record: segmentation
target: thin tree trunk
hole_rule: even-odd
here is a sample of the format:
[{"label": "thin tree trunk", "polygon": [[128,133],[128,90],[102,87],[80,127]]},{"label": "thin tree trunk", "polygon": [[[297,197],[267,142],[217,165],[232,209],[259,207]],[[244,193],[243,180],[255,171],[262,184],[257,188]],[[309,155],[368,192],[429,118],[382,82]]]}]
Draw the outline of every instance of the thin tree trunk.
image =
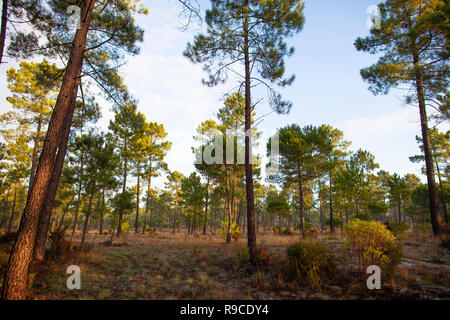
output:
[{"label": "thin tree trunk", "polygon": [[253,176],[251,160],[251,149],[252,145],[251,140],[251,91],[249,46],[249,36],[248,13],[248,0],[244,0],[245,11],[244,18],[244,49],[245,71],[245,163],[246,185],[247,215],[247,236],[251,262],[253,266],[257,266],[257,249],[255,225],[254,200],[253,180]]},{"label": "thin tree trunk", "polygon": [[301,230],[303,239],[304,238],[306,238],[305,225],[305,211],[304,204],[303,185],[303,179],[301,171],[301,167],[300,162],[297,163],[298,173],[298,182],[299,192],[300,212]]},{"label": "thin tree trunk", "polygon": [[206,235],[207,222],[208,216],[208,206],[209,194],[209,190],[210,178],[208,174],[207,181],[206,191],[205,208],[205,214],[203,228],[203,235]]},{"label": "thin tree trunk", "polygon": [[17,189],[15,189],[14,192],[14,196],[12,206],[10,218],[7,230],[7,233],[10,233],[12,229],[12,225],[14,221],[15,211],[16,201],[17,193]]},{"label": "thin tree trunk", "polygon": [[419,106],[420,117],[422,133],[422,137],[425,160],[428,188],[431,219],[433,234],[436,236],[440,234],[440,220],[439,205],[434,175],[433,162],[433,156],[431,150],[430,133],[429,135],[428,120],[426,110],[426,106],[424,94],[422,74],[418,67],[420,63],[418,54],[416,51],[413,55],[413,61],[416,68],[416,88]]},{"label": "thin tree trunk", "polygon": [[80,162],[80,171],[79,176],[80,174],[79,180],[78,193],[74,219],[73,228],[71,236],[71,242],[73,241],[74,235],[76,231],[78,222],[79,212],[81,201],[82,182],[82,178],[84,167],[84,151],[82,150]]},{"label": "thin tree trunk", "polygon": [[2,13],[1,27],[0,34],[0,65],[3,61],[3,56],[6,39],[6,34],[8,15],[8,0],[3,0]]},{"label": "thin tree trunk", "polygon": [[151,184],[151,167],[152,163],[150,160],[150,164],[148,176],[148,187],[147,191],[146,208],[144,220],[144,223],[142,231],[142,233],[145,233],[147,225],[147,220],[150,210],[150,202]]},{"label": "thin tree trunk", "polygon": [[140,195],[139,197],[140,189],[140,160],[138,163],[138,167],[137,184],[137,200],[136,198],[137,204],[136,211],[135,228],[135,233],[138,233],[139,215],[139,201]]},{"label": "thin tree trunk", "polygon": [[29,264],[32,258],[39,216],[44,202],[49,185],[53,169],[56,151],[60,140],[66,116],[69,109],[75,87],[77,87],[80,80],[81,69],[86,38],[94,7],[95,1],[84,1],[81,17],[82,16],[80,27],[76,32],[63,80],[61,89],[56,102],[48,128],[46,137],[41,154],[34,184],[28,198],[20,224],[17,238],[11,252],[9,261],[3,282],[2,298],[7,300],[16,299],[25,299],[27,295],[27,285]]},{"label": "thin tree trunk", "polygon": [[104,186],[103,185],[102,198],[102,209],[100,215],[100,219],[99,234],[102,235],[103,233],[104,218],[105,200],[106,187]]},{"label": "thin tree trunk", "polygon": [[322,232],[324,228],[323,217],[322,199],[322,192],[320,178],[318,182],[319,190],[319,194],[318,192],[319,199],[319,203],[320,221],[321,228]]},{"label": "thin tree trunk", "polygon": [[2,217],[0,221],[0,229],[3,225],[4,220],[8,220],[7,219],[7,218],[5,219],[6,213],[7,215],[8,202],[10,191],[9,187],[6,196],[6,198],[4,200],[4,205],[2,213]]},{"label": "thin tree trunk", "polygon": [[330,170],[329,177],[329,186],[330,208],[330,229],[331,233],[334,233],[335,230],[334,229],[333,213],[332,188],[332,175]]},{"label": "thin tree trunk", "polygon": [[[128,159],[125,156],[124,169],[123,184],[123,188],[122,192],[125,193],[126,190],[127,174]],[[119,216],[117,230],[117,237],[118,239],[121,235],[121,228],[122,224],[123,212],[122,208],[119,208]],[[127,141],[125,137],[124,146],[124,150],[127,150]]]},{"label": "thin tree trunk", "polygon": [[92,208],[94,193],[96,192],[91,192],[90,198],[89,201],[88,210],[86,214],[83,230],[83,231],[80,244],[80,248],[83,249],[85,246],[87,234],[88,232],[90,219]]},{"label": "thin tree trunk", "polygon": [[441,199],[443,207],[443,211],[444,215],[445,223],[448,224],[447,208],[446,203],[445,191],[441,180],[441,176],[439,166],[437,161],[435,161],[436,165],[437,172],[439,184],[440,185]]},{"label": "thin tree trunk", "polygon": [[58,233],[61,229],[62,231],[62,228],[64,221],[65,216],[69,209],[75,197],[75,193],[66,207],[61,217],[58,228]]}]

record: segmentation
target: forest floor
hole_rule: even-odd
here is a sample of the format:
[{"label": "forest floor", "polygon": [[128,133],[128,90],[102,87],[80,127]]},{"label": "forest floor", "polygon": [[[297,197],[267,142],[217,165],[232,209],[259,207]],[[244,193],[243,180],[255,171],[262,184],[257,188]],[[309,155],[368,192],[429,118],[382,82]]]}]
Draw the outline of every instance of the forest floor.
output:
[{"label": "forest floor", "polygon": [[[310,284],[288,281],[285,276],[287,247],[299,240],[299,235],[278,235],[267,232],[258,236],[258,246],[266,248],[270,257],[270,263],[257,271],[253,271],[241,256],[246,243],[245,237],[226,245],[221,235],[187,235],[181,232],[173,235],[169,229],[151,234],[128,234],[111,244],[106,243],[111,237],[92,232],[89,236],[90,250],[81,254],[75,254],[52,261],[32,266],[30,272],[30,299],[233,299],[392,299],[450,299],[450,251],[439,245],[438,241],[427,235],[418,236],[408,233],[403,242],[404,256],[393,278],[383,282],[381,290],[367,290],[366,280],[348,271],[343,244],[343,234],[327,235],[318,235],[312,241],[322,241],[332,248],[332,252],[338,257],[341,264],[334,279],[326,279],[319,289],[314,289]],[[75,264],[81,267],[81,290],[70,290],[66,288],[66,280],[70,275],[66,273],[67,266]]]}]

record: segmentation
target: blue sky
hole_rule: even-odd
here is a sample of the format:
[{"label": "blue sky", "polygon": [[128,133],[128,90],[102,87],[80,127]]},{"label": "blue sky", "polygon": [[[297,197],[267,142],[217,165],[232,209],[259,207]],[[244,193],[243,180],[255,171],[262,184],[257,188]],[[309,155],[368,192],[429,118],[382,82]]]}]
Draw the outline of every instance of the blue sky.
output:
[{"label": "blue sky", "polygon": [[[356,51],[353,44],[357,37],[367,35],[369,31],[366,25],[368,17],[367,8],[378,1],[354,0],[339,1],[329,0],[305,0],[305,22],[304,30],[288,41],[296,50],[295,55],[287,60],[287,73],[294,73],[297,79],[291,87],[282,91],[283,96],[294,104],[289,115],[283,116],[272,114],[266,117],[259,127],[263,131],[268,132],[291,123],[320,125],[329,124],[343,131],[346,139],[352,140],[351,150],[363,148],[373,153],[382,169],[402,174],[413,173],[421,176],[420,165],[411,163],[408,158],[419,151],[415,139],[420,132],[417,108],[404,106],[400,100],[401,92],[393,91],[389,96],[375,96],[367,90],[367,84],[363,82],[359,74],[360,69],[375,62],[377,57]],[[144,2],[150,11],[149,16],[137,17],[137,23],[146,31],[140,55],[129,58],[127,65],[122,68],[122,74],[131,92],[139,101],[139,109],[146,115],[147,120],[161,122],[169,133],[168,138],[174,144],[166,159],[171,170],[177,170],[187,174],[193,171],[192,137],[198,124],[205,119],[212,118],[221,105],[223,95],[234,86],[233,82],[213,88],[202,87],[201,80],[205,75],[200,66],[191,64],[182,54],[187,42],[204,27],[194,26],[183,32],[179,29],[180,23],[178,16],[181,8],[176,0],[153,0]],[[0,66],[0,94],[2,111],[8,109],[5,70],[15,64],[10,63]],[[103,118],[98,125],[105,128],[111,117],[110,106],[104,101],[102,107]],[[258,116],[270,112],[268,104],[260,104],[257,110]],[[209,5],[207,1],[200,1],[203,10]],[[162,185],[163,180],[159,178],[158,185]],[[446,125],[441,130],[450,128]]]}]

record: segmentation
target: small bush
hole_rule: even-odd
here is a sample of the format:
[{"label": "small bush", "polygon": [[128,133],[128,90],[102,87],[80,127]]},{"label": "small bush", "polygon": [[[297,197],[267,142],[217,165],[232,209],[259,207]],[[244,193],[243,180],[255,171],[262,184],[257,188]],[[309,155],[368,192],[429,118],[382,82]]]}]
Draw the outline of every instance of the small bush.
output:
[{"label": "small bush", "polygon": [[388,223],[387,224],[387,229],[391,231],[394,235],[396,237],[403,240],[405,232],[409,229],[409,225],[403,222],[390,222]]},{"label": "small bush", "polygon": [[[232,222],[231,224],[230,231],[232,240],[233,239],[236,241],[238,241],[241,235],[240,229],[238,224],[236,222]],[[228,221],[222,221],[221,223],[222,227],[220,231],[220,234],[226,238],[228,233]]]},{"label": "small bush", "polygon": [[[338,217],[334,216],[333,219],[333,223],[335,227],[342,227],[343,223],[342,219],[341,219]],[[325,223],[328,227],[330,224],[330,220],[331,222],[330,218],[328,218]]]},{"label": "small bush", "polygon": [[[305,230],[307,231],[312,228],[312,224],[308,222],[305,222]],[[301,222],[297,225],[297,229],[300,230],[301,230],[302,226]]]},{"label": "small bush", "polygon": [[267,249],[263,247],[259,247],[261,248],[258,248],[257,256],[258,260],[258,264],[261,266],[265,266],[271,263],[272,260],[270,255],[269,254]]},{"label": "small bush", "polygon": [[282,234],[287,235],[292,235],[293,232],[291,228],[289,227],[287,227],[282,230]]},{"label": "small bush", "polygon": [[280,233],[280,226],[276,225],[275,227],[274,225],[272,229],[274,233]]},{"label": "small bush", "polygon": [[349,224],[344,227],[345,241],[346,246],[355,262],[359,272],[364,275],[369,265],[376,265],[380,267],[385,275],[390,277],[394,273],[395,269],[401,260],[402,254],[402,248],[400,243],[396,239],[392,232],[387,229],[385,225],[373,221],[369,222],[357,219],[353,219]]},{"label": "small bush", "polygon": [[237,259],[236,263],[238,267],[245,266],[249,265],[250,261],[250,253],[249,248],[245,246],[242,246],[237,248],[236,255]]},{"label": "small bush", "polygon": [[370,221],[371,219],[370,215],[366,213],[360,213],[356,215],[355,214],[354,219],[357,219],[365,221]]},{"label": "small bush", "polygon": [[73,248],[72,247],[72,243],[66,240],[65,239],[65,233],[67,228],[63,228],[50,233],[49,237],[50,245],[50,249],[47,255],[47,259],[50,260],[54,259],[58,257],[65,257],[69,256]]},{"label": "small bush", "polygon": [[287,251],[288,261],[290,266],[289,270],[295,274],[300,280],[307,280],[315,288],[320,290],[324,279],[329,279],[334,272],[335,268],[335,259],[332,255],[330,249],[322,243],[316,243],[304,241],[300,241],[288,247]]}]

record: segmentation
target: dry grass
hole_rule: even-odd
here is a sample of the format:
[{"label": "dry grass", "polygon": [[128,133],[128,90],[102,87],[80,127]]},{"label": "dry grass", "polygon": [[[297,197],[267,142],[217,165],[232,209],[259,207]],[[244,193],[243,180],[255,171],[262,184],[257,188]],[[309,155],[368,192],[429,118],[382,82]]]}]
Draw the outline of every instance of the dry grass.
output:
[{"label": "dry grass", "polygon": [[[231,299],[323,299],[398,298],[449,298],[449,251],[440,247],[432,237],[424,242],[409,233],[405,240],[405,261],[400,265],[394,280],[383,284],[383,289],[377,292],[369,292],[365,286],[365,282],[351,274],[345,262],[345,254],[343,250],[343,236],[339,233],[334,235],[322,234],[311,240],[320,240],[330,246],[340,263],[332,281],[328,281],[320,292],[310,287],[299,284],[286,278],[286,248],[300,239],[299,234],[287,236],[267,232],[258,235],[258,246],[266,248],[272,262],[256,270],[248,264],[243,254],[246,243],[245,235],[238,241],[227,244],[221,236],[212,234],[191,236],[181,233],[172,234],[171,230],[163,230],[153,234],[129,234],[107,246],[103,244],[111,238],[107,235],[99,235],[91,231],[88,240],[94,249],[86,253],[80,253],[48,264],[33,267],[30,273],[34,276],[31,295],[35,299]],[[69,264],[77,264],[81,267],[82,290],[67,290],[65,283],[67,278],[66,269]]]}]

